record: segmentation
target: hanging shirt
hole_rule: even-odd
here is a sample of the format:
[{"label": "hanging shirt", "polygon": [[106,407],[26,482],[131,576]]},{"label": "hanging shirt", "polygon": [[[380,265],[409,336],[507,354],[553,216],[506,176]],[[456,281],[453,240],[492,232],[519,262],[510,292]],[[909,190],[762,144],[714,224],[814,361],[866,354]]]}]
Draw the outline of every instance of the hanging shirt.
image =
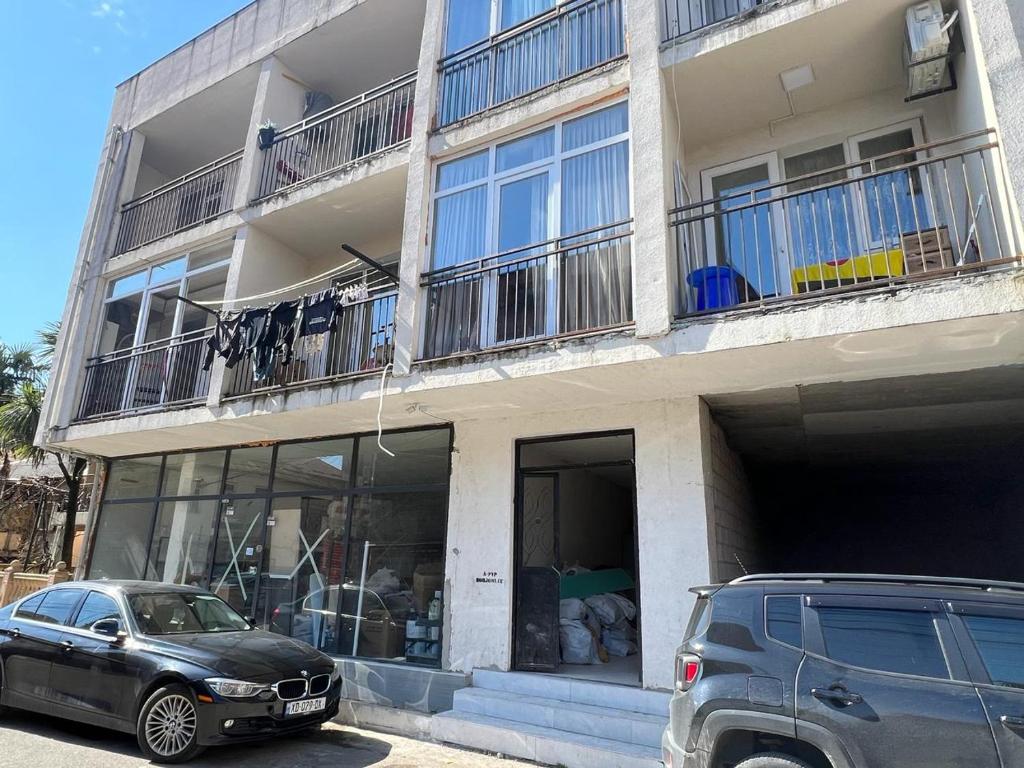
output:
[{"label": "hanging shirt", "polygon": [[258,308],[244,311],[241,318],[242,340],[243,352],[251,357],[254,380],[261,381],[269,376],[273,371],[275,360],[275,351],[276,339],[269,339],[269,333],[272,327],[270,308]]},{"label": "hanging shirt", "polygon": [[301,301],[301,319],[298,336],[302,337],[313,334],[322,334],[334,329],[337,303],[333,289],[328,289],[323,291],[303,297]]},{"label": "hanging shirt", "polygon": [[286,365],[291,362],[296,330],[296,321],[300,302],[297,300],[278,303],[270,311],[270,320],[267,332],[268,342],[272,343],[276,352],[280,353],[282,364]]},{"label": "hanging shirt", "polygon": [[211,335],[206,342],[206,354],[203,366],[203,371],[209,371],[216,356],[224,358],[226,367],[232,369],[242,355],[241,315],[231,316],[226,313],[220,313]]}]

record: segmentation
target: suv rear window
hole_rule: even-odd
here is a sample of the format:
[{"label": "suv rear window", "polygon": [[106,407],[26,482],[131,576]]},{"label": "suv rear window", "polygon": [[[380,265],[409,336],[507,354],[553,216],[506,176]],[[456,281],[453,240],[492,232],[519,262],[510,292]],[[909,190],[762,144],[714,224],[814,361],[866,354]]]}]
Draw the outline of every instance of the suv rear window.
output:
[{"label": "suv rear window", "polygon": [[948,679],[949,674],[931,613],[919,611],[822,606],[817,611],[828,658],[845,664],[874,670]]},{"label": "suv rear window", "polygon": [[964,615],[963,619],[981,657],[992,684],[1017,688],[1024,688],[1024,620],[1016,618],[973,615]]},{"label": "suv rear window", "polygon": [[801,598],[797,595],[790,596],[767,596],[765,602],[766,633],[769,637],[778,641],[798,648],[802,648]]}]

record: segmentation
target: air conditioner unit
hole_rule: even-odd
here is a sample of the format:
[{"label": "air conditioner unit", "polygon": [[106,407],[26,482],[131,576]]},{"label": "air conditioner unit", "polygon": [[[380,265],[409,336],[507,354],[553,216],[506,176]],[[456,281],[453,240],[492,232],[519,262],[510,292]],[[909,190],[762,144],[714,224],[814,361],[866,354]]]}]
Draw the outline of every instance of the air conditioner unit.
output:
[{"label": "air conditioner unit", "polygon": [[944,89],[951,46],[950,29],[958,17],[958,10],[948,16],[944,14],[940,0],[925,0],[909,7],[906,12],[906,54],[908,74],[908,98]]}]

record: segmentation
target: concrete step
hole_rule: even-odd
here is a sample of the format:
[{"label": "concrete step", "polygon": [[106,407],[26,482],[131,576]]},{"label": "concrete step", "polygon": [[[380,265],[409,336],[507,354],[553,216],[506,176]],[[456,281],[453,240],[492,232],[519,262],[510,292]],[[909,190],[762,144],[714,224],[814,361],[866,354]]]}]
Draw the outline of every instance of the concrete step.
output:
[{"label": "concrete step", "polygon": [[454,693],[454,709],[455,713],[470,713],[525,724],[630,744],[659,748],[663,732],[668,724],[667,712],[662,716],[564,701],[557,699],[532,697],[517,693],[480,688],[466,688]]},{"label": "concrete step", "polygon": [[468,712],[451,711],[433,716],[431,723],[432,738],[437,741],[566,768],[662,768],[660,749],[567,732],[545,727],[515,722]]},{"label": "concrete step", "polygon": [[537,698],[555,699],[560,701],[667,717],[669,712],[670,693],[575,679],[563,676],[532,673],[500,672],[477,669],[472,674],[473,687],[499,691]]}]

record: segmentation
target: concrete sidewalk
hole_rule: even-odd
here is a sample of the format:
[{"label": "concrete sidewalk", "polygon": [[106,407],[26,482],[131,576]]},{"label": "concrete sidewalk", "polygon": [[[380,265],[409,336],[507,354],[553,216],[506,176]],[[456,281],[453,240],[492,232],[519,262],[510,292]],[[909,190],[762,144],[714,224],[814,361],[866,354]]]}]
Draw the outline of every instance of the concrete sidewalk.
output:
[{"label": "concrete sidewalk", "polygon": [[[523,768],[529,764],[330,723],[320,731],[293,737],[237,746],[212,748],[187,766],[196,768],[292,768],[296,766],[320,766],[340,768]],[[0,768],[24,768],[41,764],[49,768],[121,768],[150,765],[140,754],[133,737],[88,726],[21,712],[8,712],[0,717]]]}]

